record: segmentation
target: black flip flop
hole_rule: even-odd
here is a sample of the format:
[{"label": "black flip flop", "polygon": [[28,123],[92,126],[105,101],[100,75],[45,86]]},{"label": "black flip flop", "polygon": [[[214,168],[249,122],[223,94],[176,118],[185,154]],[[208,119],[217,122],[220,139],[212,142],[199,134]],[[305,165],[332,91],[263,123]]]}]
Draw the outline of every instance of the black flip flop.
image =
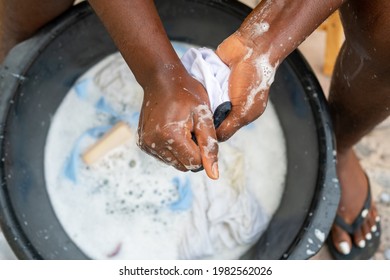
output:
[{"label": "black flip flop", "polygon": [[[339,252],[336,248],[333,241],[331,234],[328,235],[327,242],[328,248],[332,256],[337,260],[366,260],[371,259],[377,250],[379,246],[380,242],[381,230],[380,223],[378,220],[376,223],[377,230],[372,234],[372,240],[366,240],[366,246],[363,248],[361,248],[352,243],[352,247],[350,253],[346,255]],[[352,224],[346,223],[338,214],[336,217],[334,223],[340,227],[349,234],[352,240],[354,232],[360,228],[363,223],[365,219],[364,212],[368,212],[371,207],[371,190],[370,183],[367,177],[368,185],[368,191],[366,199],[362,208],[359,214]]]}]

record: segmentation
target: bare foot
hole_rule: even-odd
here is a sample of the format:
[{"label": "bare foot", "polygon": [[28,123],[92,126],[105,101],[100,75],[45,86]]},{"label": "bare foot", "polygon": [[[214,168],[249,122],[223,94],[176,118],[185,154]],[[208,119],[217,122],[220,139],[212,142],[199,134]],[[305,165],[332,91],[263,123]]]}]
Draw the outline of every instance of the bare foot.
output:
[{"label": "bare foot", "polygon": [[[337,213],[348,225],[352,224],[359,214],[362,209],[365,200],[367,196],[369,183],[364,171],[361,166],[353,148],[343,153],[338,154],[337,171],[340,182],[341,190],[341,197],[339,207]],[[378,229],[375,223],[380,220],[376,208],[372,201],[369,211],[363,211],[362,214],[365,218],[361,227],[354,232],[353,236],[351,236],[339,226],[334,224],[331,231],[331,235],[336,249],[342,254],[347,256],[351,251],[353,245],[362,248],[366,247],[368,241],[372,239],[374,234]]]}]

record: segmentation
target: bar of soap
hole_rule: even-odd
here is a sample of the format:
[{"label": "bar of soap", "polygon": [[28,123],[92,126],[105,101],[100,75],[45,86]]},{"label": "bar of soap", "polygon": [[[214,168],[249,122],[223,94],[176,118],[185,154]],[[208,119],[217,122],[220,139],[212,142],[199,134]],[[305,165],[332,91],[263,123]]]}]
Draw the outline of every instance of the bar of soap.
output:
[{"label": "bar of soap", "polygon": [[86,150],[86,151],[82,156],[83,161],[88,165],[90,165],[96,162],[103,157],[109,152],[119,146],[124,144],[131,139],[132,134],[130,128],[125,122],[119,122],[100,139],[94,144]]}]

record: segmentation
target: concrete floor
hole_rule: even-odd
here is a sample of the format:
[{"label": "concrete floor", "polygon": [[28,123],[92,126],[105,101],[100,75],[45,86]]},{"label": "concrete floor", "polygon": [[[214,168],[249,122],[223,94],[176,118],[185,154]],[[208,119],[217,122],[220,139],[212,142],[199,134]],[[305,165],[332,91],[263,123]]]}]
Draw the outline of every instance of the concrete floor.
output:
[{"label": "concrete floor", "polygon": [[[375,254],[374,259],[390,259],[390,140],[390,119],[388,119],[380,125],[369,134],[356,145],[356,150],[361,161],[371,180],[373,198],[377,205],[379,212],[382,217],[382,240],[381,245],[377,253]],[[326,95],[329,89],[330,78],[322,74],[322,69],[325,45],[325,33],[316,30],[299,48],[301,50],[316,74]],[[6,242],[0,231],[0,259],[16,259]],[[331,259],[331,258],[325,246],[313,259]],[[241,1],[253,7],[259,0],[243,0]]]}]

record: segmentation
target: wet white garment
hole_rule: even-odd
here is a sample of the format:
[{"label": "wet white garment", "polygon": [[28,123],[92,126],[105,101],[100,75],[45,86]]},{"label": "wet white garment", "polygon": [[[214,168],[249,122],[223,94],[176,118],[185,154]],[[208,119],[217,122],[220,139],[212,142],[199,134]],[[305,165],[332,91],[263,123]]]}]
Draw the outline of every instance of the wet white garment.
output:
[{"label": "wet white garment", "polygon": [[183,259],[193,259],[204,258],[208,256],[219,255],[226,249],[231,250],[245,246],[249,249],[256,242],[267,227],[270,220],[270,217],[252,191],[252,186],[247,186],[246,173],[244,159],[244,155],[241,150],[230,146],[223,146],[224,161],[220,163],[221,168],[226,170],[225,176],[216,181],[212,180],[208,180],[203,184],[193,186],[193,196],[191,218],[190,222],[186,226],[181,244],[179,250],[179,256]]},{"label": "wet white garment", "polygon": [[191,48],[182,56],[181,60],[187,71],[204,86],[209,96],[211,111],[212,109],[213,114],[218,106],[223,103],[230,100],[228,94],[228,81],[230,73],[230,69],[227,65],[223,63],[213,50],[206,48],[194,49],[196,48]]}]

